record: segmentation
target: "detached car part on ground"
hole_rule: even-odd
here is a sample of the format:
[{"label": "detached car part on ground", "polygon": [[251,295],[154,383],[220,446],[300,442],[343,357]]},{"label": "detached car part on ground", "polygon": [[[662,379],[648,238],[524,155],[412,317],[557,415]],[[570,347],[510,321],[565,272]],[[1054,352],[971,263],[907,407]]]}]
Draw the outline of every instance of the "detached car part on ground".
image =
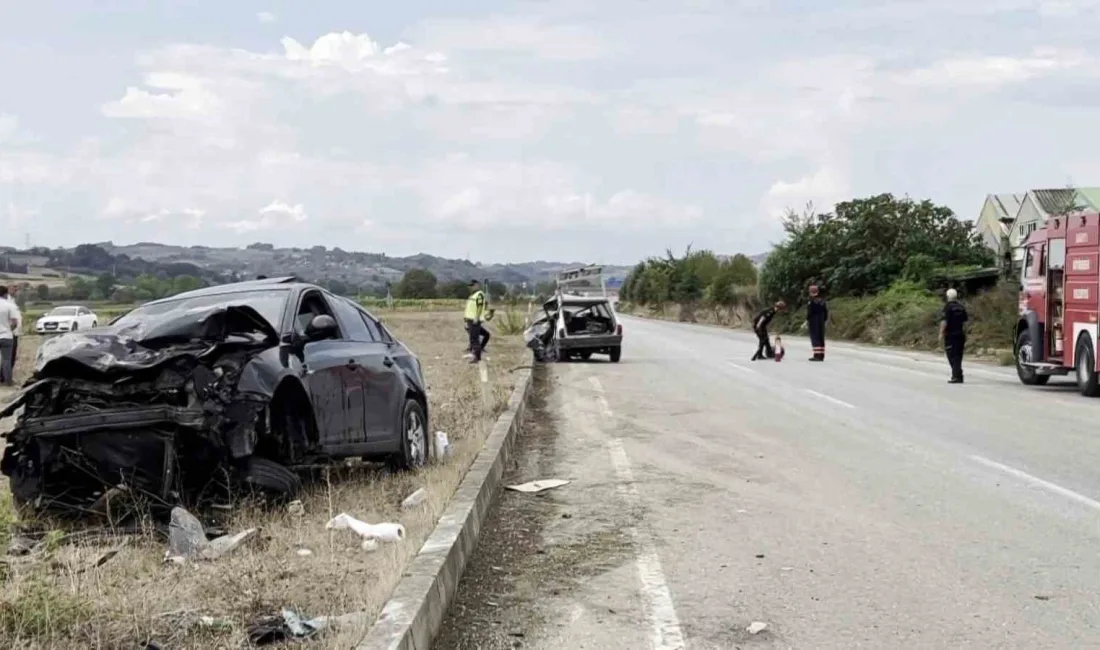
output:
[{"label": "detached car part on ground", "polygon": [[220,488],[247,486],[291,494],[301,486],[291,467],[350,457],[388,461],[401,468],[418,468],[429,460],[427,388],[419,360],[358,304],[290,277],[212,287],[145,304],[101,328],[65,334],[45,341],[38,351],[33,377],[2,412],[3,419],[23,410],[8,437],[0,471],[9,478],[16,504],[47,509],[86,509],[111,487],[122,484],[166,510],[177,503],[198,502]]},{"label": "detached car part on ground", "polygon": [[607,298],[559,295],[542,304],[544,315],[534,321],[525,332],[525,341],[538,361],[565,361],[577,358],[587,360],[594,354],[607,354],[612,362],[620,362],[623,336],[622,327],[617,321],[614,310]]}]

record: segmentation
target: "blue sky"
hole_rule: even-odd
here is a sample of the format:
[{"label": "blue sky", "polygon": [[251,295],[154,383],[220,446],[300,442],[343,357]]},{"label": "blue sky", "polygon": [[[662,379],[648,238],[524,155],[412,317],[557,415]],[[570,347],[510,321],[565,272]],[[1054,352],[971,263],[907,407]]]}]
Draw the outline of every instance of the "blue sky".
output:
[{"label": "blue sky", "polygon": [[788,206],[828,208],[838,200],[886,191],[936,200],[973,219],[986,193],[1099,183],[1100,46],[1090,25],[1100,25],[1100,0],[926,0],[922,2],[733,0],[408,3],[85,0],[0,2],[0,243],[58,245],[104,240],[216,245],[323,245],[401,255],[423,252],[490,262],[553,259],[627,262],[691,243],[721,252],[760,252],[782,236],[778,218]]}]

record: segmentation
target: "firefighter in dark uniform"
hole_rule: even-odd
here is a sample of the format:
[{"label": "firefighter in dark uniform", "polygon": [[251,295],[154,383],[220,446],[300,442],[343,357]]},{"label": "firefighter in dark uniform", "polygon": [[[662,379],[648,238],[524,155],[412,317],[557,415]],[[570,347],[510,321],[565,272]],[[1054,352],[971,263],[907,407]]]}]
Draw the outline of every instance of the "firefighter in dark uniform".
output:
[{"label": "firefighter in dark uniform", "polygon": [[828,309],[826,301],[820,295],[819,288],[815,285],[810,285],[809,290],[810,300],[807,307],[807,314],[806,318],[812,349],[812,356],[808,361],[823,362],[825,358],[825,332],[828,319]]},{"label": "firefighter in dark uniform", "polygon": [[966,340],[966,324],[968,320],[968,314],[965,308],[958,300],[958,295],[956,289],[948,289],[946,293],[946,300],[940,325],[940,335],[951,370],[950,384],[964,384],[962,365]]},{"label": "firefighter in dark uniform", "polygon": [[786,306],[783,301],[777,301],[775,305],[762,311],[755,316],[753,322],[753,329],[758,338],[758,347],[751,360],[754,361],[767,358],[774,358],[775,354],[774,350],[771,344],[767,328],[771,321],[777,313],[784,311]]}]

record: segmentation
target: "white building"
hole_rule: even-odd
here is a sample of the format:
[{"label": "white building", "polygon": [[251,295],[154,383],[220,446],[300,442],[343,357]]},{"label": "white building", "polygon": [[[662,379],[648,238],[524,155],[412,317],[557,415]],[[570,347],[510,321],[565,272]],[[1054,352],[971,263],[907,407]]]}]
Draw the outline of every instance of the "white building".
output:
[{"label": "white building", "polygon": [[975,227],[985,245],[996,253],[999,260],[1009,249],[1009,237],[1011,229],[1022,204],[1026,197],[1026,192],[1017,194],[991,194],[987,195],[976,223]]}]

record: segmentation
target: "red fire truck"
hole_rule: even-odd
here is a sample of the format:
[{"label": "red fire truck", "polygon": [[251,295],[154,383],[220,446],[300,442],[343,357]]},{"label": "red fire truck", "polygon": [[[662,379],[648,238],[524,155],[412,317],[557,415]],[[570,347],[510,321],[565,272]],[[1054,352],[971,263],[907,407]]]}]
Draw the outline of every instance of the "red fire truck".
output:
[{"label": "red fire truck", "polygon": [[1098,311],[1100,303],[1100,213],[1083,214],[1051,217],[1045,226],[1031,233],[1024,244],[1026,253],[1022,273],[1022,289],[1019,300],[1020,316],[1015,332],[1015,351],[1017,374],[1025,385],[1044,385],[1052,375],[1066,375],[1074,371],[1082,395],[1100,396],[1097,367]]}]

